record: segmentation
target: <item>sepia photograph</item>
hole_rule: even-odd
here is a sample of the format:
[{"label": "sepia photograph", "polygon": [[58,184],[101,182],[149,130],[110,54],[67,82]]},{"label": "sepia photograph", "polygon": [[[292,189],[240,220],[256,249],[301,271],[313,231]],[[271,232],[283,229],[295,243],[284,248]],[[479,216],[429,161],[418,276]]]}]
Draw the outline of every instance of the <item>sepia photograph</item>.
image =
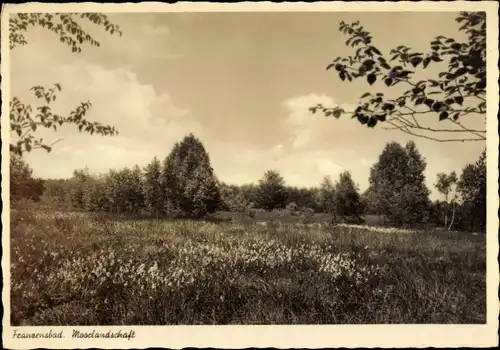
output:
[{"label": "sepia photograph", "polygon": [[[270,4],[252,9],[252,4],[206,4],[207,10],[193,4],[71,4],[10,4],[2,8],[2,214],[4,327],[10,330],[5,339],[16,345],[55,341],[107,341],[121,347],[147,343],[148,331],[176,328],[135,326],[184,326],[184,344],[211,346],[217,342],[189,343],[203,325],[203,339],[210,339],[210,329],[225,335],[219,326],[313,326],[326,337],[329,327],[352,326],[350,342],[355,342],[360,325],[413,325],[454,326],[483,326],[488,342],[498,341],[498,131],[498,4],[486,2],[433,5],[373,3],[363,6],[330,2],[328,9]],[[254,336],[270,340],[272,328],[251,328]],[[252,345],[255,339],[233,344]]]}]

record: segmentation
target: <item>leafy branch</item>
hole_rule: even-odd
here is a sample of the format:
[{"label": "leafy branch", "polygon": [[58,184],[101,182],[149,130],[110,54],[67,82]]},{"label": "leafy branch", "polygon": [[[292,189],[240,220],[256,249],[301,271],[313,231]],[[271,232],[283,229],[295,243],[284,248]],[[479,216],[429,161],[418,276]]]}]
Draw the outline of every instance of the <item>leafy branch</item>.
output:
[{"label": "leafy branch", "polygon": [[[339,30],[350,37],[345,44],[356,48],[355,56],[337,57],[325,69],[330,70],[334,69],[342,81],[352,81],[356,79],[364,79],[371,86],[380,81],[388,88],[398,85],[407,86],[407,90],[397,97],[389,98],[383,93],[366,92],[360,98],[358,105],[354,111],[348,112],[338,107],[326,107],[320,104],[310,108],[311,112],[321,111],[326,116],[340,117],[347,114],[356,119],[363,125],[374,128],[377,124],[385,122],[392,126],[386,129],[396,129],[411,135],[441,142],[470,141],[484,141],[486,137],[486,130],[477,130],[466,127],[461,121],[467,115],[486,116],[486,30],[485,13],[474,13],[462,12],[455,20],[463,25],[458,29],[467,32],[468,42],[459,42],[452,38],[437,36],[430,44],[430,49],[428,53],[414,52],[409,47],[401,45],[390,51],[389,56],[384,56],[372,43],[372,36],[358,21],[350,24],[341,21]],[[447,69],[438,73],[434,79],[414,80],[417,67],[424,70],[432,64],[437,64],[448,59]],[[428,121],[431,116],[437,116],[440,122],[448,121],[450,127],[436,128],[430,127]],[[464,138],[446,138],[428,135],[435,132],[467,134]]]},{"label": "leafy branch", "polygon": [[99,26],[103,26],[106,31],[112,35],[116,33],[123,36],[119,26],[110,22],[107,15],[99,13],[19,13],[13,14],[9,20],[9,35],[10,49],[14,48],[18,45],[26,45],[27,41],[24,34],[30,26],[39,26],[55,33],[61,42],[67,44],[72,50],[72,52],[81,52],[81,45],[85,42],[91,43],[90,45],[99,47],[100,43],[84,30],[74,19],[74,17],[79,17]]},{"label": "leafy branch", "polygon": [[44,100],[46,104],[37,107],[34,112],[31,105],[25,104],[16,97],[10,102],[10,123],[11,133],[18,139],[10,144],[10,150],[15,153],[22,156],[23,152],[29,152],[34,149],[44,149],[50,153],[53,145],[61,141],[61,139],[49,144],[45,143],[43,138],[36,139],[33,133],[40,128],[47,128],[55,131],[64,124],[75,124],[81,132],[83,130],[91,134],[110,135],[118,134],[114,127],[109,126],[96,122],[92,122],[85,119],[85,116],[91,106],[91,102],[83,102],[70,112],[69,116],[64,117],[52,112],[51,105],[56,99],[56,91],[61,91],[60,84],[54,84],[54,87],[47,89],[41,86],[36,86],[31,89],[37,98]]},{"label": "leafy branch", "polygon": [[[30,152],[34,149],[43,149],[50,152],[55,144],[62,141],[62,138],[50,143],[44,142],[43,138],[35,138],[34,133],[40,128],[46,128],[56,130],[64,124],[73,124],[77,126],[79,131],[84,131],[91,134],[110,135],[117,135],[118,133],[114,127],[96,122],[88,121],[85,117],[91,106],[89,101],[83,102],[78,106],[66,117],[53,113],[51,109],[51,104],[56,101],[57,93],[61,91],[61,85],[56,83],[53,87],[47,88],[40,86],[34,86],[31,90],[42,103],[34,111],[32,106],[25,104],[15,97],[10,101],[10,124],[11,132],[17,140],[10,143],[10,151],[21,156],[25,152]],[[38,26],[49,30],[56,34],[61,42],[68,45],[74,53],[80,53],[82,44],[88,42],[92,46],[100,47],[100,43],[84,30],[80,24],[75,21],[75,17],[79,17],[99,26],[103,26],[108,33],[112,35],[116,34],[123,35],[118,25],[111,23],[106,15],[99,13],[16,13],[9,18],[9,32],[10,50],[20,45],[26,45],[27,41],[24,34],[30,26]]]}]

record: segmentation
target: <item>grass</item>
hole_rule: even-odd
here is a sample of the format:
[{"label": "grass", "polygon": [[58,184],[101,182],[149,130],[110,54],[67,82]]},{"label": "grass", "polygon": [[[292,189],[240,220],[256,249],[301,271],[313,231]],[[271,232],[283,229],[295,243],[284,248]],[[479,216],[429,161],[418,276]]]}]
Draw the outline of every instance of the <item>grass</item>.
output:
[{"label": "grass", "polygon": [[355,226],[314,227],[277,221],[266,226],[249,221],[231,221],[216,223],[199,221],[135,220],[49,210],[12,209],[11,216],[11,320],[13,325],[125,325],[202,324],[369,324],[392,323],[486,323],[485,237],[459,233],[376,230]]}]

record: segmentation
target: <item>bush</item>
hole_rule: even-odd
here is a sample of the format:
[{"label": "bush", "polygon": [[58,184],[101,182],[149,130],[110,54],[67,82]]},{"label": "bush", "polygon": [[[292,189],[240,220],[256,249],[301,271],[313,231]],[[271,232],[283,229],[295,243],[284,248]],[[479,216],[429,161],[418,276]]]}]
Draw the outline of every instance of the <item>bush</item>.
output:
[{"label": "bush", "polygon": [[29,199],[35,201],[39,201],[44,191],[44,181],[40,179],[36,179],[32,177],[32,170],[22,157],[11,152],[10,159],[10,194],[11,202],[18,201],[24,199]]},{"label": "bush", "polygon": [[290,211],[291,212],[297,211],[298,209],[298,207],[296,203],[295,202],[291,202],[286,206],[286,210]]},{"label": "bush", "polygon": [[315,211],[311,208],[306,207],[301,211],[307,216],[311,216],[315,214]]}]

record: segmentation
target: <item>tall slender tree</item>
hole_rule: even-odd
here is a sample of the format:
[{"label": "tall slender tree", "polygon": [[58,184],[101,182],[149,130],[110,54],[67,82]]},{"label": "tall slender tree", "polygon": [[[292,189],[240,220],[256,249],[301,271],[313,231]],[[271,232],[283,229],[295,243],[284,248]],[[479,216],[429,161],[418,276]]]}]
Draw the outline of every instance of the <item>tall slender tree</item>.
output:
[{"label": "tall slender tree", "polygon": [[338,215],[342,217],[351,216],[358,217],[361,213],[361,204],[359,192],[357,187],[352,179],[351,173],[349,171],[345,171],[340,174],[339,179],[335,185],[335,204],[337,216]]},{"label": "tall slender tree", "polygon": [[152,161],[145,167],[144,172],[144,193],[145,205],[151,214],[157,218],[163,214],[164,204],[164,197],[163,192],[164,192],[162,180],[162,173],[161,164],[157,157],[154,157]]},{"label": "tall slender tree", "polygon": [[436,189],[442,194],[443,194],[445,198],[444,219],[444,225],[445,229],[451,230],[453,223],[455,215],[456,201],[453,197],[452,202],[452,220],[448,228],[448,224],[449,200],[450,193],[453,193],[453,188],[455,184],[456,184],[458,180],[455,172],[454,171],[449,174],[441,173],[437,173],[437,180],[435,184]]},{"label": "tall slender tree", "polygon": [[336,197],[335,188],[332,182],[331,177],[325,176],[322,181],[319,187],[317,194],[317,205],[323,213],[329,213],[335,216],[336,212]]}]

